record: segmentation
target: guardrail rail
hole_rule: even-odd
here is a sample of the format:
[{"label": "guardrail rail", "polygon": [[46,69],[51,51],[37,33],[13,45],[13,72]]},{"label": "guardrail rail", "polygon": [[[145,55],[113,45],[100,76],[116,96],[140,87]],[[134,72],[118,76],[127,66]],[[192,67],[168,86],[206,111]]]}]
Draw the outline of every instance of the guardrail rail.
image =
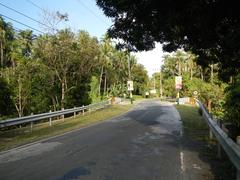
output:
[{"label": "guardrail rail", "polygon": [[52,112],[44,113],[33,115],[16,118],[0,121],[0,128],[3,128],[12,126],[19,125],[27,123],[31,123],[31,129],[32,127],[32,123],[38,121],[46,119],[49,119],[49,124],[51,127],[52,118],[55,117],[62,117],[64,120],[64,115],[74,113],[74,117],[75,117],[77,112],[81,112],[84,114],[85,111],[89,111],[100,109],[105,107],[111,104],[110,100],[108,100],[101,102],[92,104],[85,106],[80,107],[76,107],[69,109],[61,110]]},{"label": "guardrail rail", "polygon": [[208,125],[210,129],[210,135],[212,132],[215,136],[219,144],[218,151],[218,155],[222,154],[221,153],[221,150],[220,145],[223,148],[230,160],[236,168],[237,170],[237,180],[240,180],[240,146],[233,141],[221,128],[218,124],[216,120],[213,118],[211,116],[205,106],[198,100],[196,100],[196,102],[200,109],[201,109],[203,118],[204,118]]}]

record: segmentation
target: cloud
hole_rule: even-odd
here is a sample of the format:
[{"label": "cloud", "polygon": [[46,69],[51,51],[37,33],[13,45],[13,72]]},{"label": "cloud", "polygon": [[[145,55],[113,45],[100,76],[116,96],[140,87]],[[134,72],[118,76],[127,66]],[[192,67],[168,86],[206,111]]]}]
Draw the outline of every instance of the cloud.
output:
[{"label": "cloud", "polygon": [[152,76],[153,73],[161,71],[160,70],[160,68],[163,63],[163,55],[162,45],[160,43],[156,43],[156,45],[154,49],[149,51],[144,51],[136,53],[133,53],[133,55],[135,55],[137,59],[138,63],[143,64],[147,71],[148,71],[148,75],[151,76]]}]

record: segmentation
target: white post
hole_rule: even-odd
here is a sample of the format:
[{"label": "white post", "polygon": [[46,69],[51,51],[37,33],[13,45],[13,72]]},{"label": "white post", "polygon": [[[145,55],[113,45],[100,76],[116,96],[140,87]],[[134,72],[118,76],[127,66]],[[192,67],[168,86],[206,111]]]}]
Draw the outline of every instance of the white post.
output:
[{"label": "white post", "polygon": [[213,137],[213,134],[210,128],[209,129],[209,137],[212,141]]},{"label": "white post", "polygon": [[[240,169],[237,169],[237,180],[240,180]],[[236,141],[237,144],[240,145],[240,136],[237,136]]]},{"label": "white post", "polygon": [[[50,116],[49,121],[49,126],[52,126],[52,118]],[[49,112],[51,113],[53,111],[50,110]]]},{"label": "white post", "polygon": [[84,115],[84,105],[81,107],[83,108],[82,113],[83,117]]},{"label": "white post", "polygon": [[[61,117],[63,120],[64,122],[64,115],[61,115]],[[63,111],[64,111],[64,108],[60,109]]]},{"label": "white post", "polygon": [[[31,122],[31,133],[33,129],[33,122]],[[33,114],[34,113],[31,113],[31,117]]]},{"label": "white post", "polygon": [[217,148],[217,155],[218,159],[221,159],[222,157],[222,153],[220,152],[222,152],[220,143],[218,141]]},{"label": "white post", "polygon": [[74,107],[74,119],[76,116],[76,110],[75,112],[76,107]]},{"label": "white post", "polygon": [[[217,150],[217,155],[218,159],[221,159],[222,157],[222,150],[221,145],[218,141]],[[218,126],[221,128],[222,128],[221,125],[220,120],[216,120],[214,117],[213,120],[217,121]],[[212,134],[212,133],[211,132],[211,134]]]}]

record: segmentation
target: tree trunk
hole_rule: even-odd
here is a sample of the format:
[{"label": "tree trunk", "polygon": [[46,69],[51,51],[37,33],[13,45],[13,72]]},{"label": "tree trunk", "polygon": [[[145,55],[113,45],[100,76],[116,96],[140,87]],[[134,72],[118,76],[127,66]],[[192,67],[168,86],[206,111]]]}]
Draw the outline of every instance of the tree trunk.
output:
[{"label": "tree trunk", "polygon": [[51,95],[51,98],[53,107],[53,111],[56,111],[57,110],[56,105],[56,101],[54,95]]},{"label": "tree trunk", "polygon": [[193,71],[191,66],[190,71],[190,80],[192,80],[193,76]]},{"label": "tree trunk", "polygon": [[4,62],[3,49],[3,45],[2,41],[0,41],[0,45],[1,55],[1,67],[3,70]]},{"label": "tree trunk", "polygon": [[201,66],[200,68],[200,75],[202,82],[204,80],[203,71]]},{"label": "tree trunk", "polygon": [[178,59],[178,73],[180,77],[181,75],[181,66],[180,59]]},{"label": "tree trunk", "polygon": [[103,73],[103,65],[101,68],[101,72],[99,80],[99,96],[101,96],[101,86]]},{"label": "tree trunk", "polygon": [[210,114],[211,112],[211,105],[212,101],[210,100],[207,101],[208,105],[208,110]]},{"label": "tree trunk", "polygon": [[61,82],[61,109],[65,108],[64,107],[65,93],[65,83],[64,78]]},{"label": "tree trunk", "polygon": [[162,74],[160,70],[160,97],[161,99],[163,94],[162,81]]},{"label": "tree trunk", "polygon": [[107,83],[106,70],[105,72],[104,85],[104,95],[106,95],[106,87]]},{"label": "tree trunk", "polygon": [[16,102],[15,106],[17,110],[19,118],[20,116],[21,118],[23,114],[22,101],[22,93],[21,95],[22,88],[20,78],[18,80],[18,102]]},{"label": "tree trunk", "polygon": [[211,84],[213,84],[213,80],[214,76],[213,71],[214,70],[213,67],[213,62],[210,66],[211,68]]}]

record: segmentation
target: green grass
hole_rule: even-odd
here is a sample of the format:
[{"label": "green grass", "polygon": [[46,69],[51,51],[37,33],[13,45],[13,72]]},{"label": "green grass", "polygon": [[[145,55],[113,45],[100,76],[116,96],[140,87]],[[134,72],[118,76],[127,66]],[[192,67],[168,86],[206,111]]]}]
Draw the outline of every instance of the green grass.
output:
[{"label": "green grass", "polygon": [[198,152],[198,155],[200,159],[209,163],[211,168],[211,172],[213,173],[213,177],[209,178],[210,179],[237,179],[233,176],[235,176],[235,168],[227,157],[223,151],[223,158],[218,160],[217,155],[217,142],[215,139],[211,140],[209,138],[209,129],[207,124],[198,111],[198,107],[194,106],[186,105],[177,105],[174,107],[176,107],[180,114],[182,120],[183,126],[183,137],[182,144],[183,148],[190,151],[194,151]]},{"label": "green grass", "polygon": [[176,107],[180,114],[182,121],[183,125],[183,129],[184,135],[188,136],[190,138],[197,140],[202,140],[207,141],[209,140],[207,134],[208,136],[208,126],[204,119],[200,115],[198,111],[198,107],[189,105],[177,105],[174,107]]},{"label": "green grass", "polygon": [[29,125],[25,127],[19,128],[14,129],[6,131],[0,131],[0,150],[5,150],[22,145],[53,136],[61,134],[77,129],[84,127],[86,127],[90,125],[113,117],[121,114],[129,110],[133,105],[114,105],[107,108],[89,113],[90,112],[86,112],[84,116],[81,114],[76,116],[76,118],[65,118],[64,121],[62,119],[54,121],[52,121],[52,126],[49,126],[48,122],[34,125],[33,129],[31,133],[31,129]]},{"label": "green grass", "polygon": [[141,95],[133,95],[133,99],[136,100],[141,100],[145,98]]}]

